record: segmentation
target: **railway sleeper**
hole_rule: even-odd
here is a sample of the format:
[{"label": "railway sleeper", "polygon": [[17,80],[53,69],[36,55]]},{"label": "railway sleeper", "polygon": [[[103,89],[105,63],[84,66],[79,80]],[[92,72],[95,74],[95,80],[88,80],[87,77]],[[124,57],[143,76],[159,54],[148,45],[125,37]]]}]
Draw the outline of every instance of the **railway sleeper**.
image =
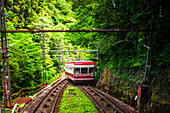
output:
[{"label": "railway sleeper", "polygon": [[92,89],[91,92],[94,92]]},{"label": "railway sleeper", "polygon": [[95,96],[99,96],[99,94],[97,93],[95,93]]},{"label": "railway sleeper", "polygon": [[46,100],[49,102],[52,100],[49,98]]},{"label": "railway sleeper", "polygon": [[111,107],[111,104],[107,103],[109,104],[106,104],[106,107]]},{"label": "railway sleeper", "polygon": [[105,99],[104,98],[100,98],[101,101],[105,101]]},{"label": "railway sleeper", "polygon": [[50,107],[46,104],[44,104],[43,107],[45,108]]}]

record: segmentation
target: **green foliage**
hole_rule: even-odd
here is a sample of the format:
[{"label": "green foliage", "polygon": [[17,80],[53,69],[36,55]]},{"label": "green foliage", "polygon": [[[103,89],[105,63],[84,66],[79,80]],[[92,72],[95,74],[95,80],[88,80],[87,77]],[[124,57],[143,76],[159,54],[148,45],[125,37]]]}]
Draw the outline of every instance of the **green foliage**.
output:
[{"label": "green foliage", "polygon": [[107,33],[79,33],[71,34],[69,37],[71,43],[79,45],[82,47],[89,47],[96,48],[98,43],[100,44],[101,62],[101,68],[106,66],[112,69],[126,69],[123,71],[130,70],[135,70],[136,73],[139,70],[144,70],[146,58],[147,50],[143,45],[147,45],[148,41],[147,36],[153,35],[150,38],[150,42],[151,42],[149,46],[151,47],[149,63],[153,63],[154,66],[158,65],[160,66],[167,65],[170,59],[168,54],[169,50],[169,44],[167,40],[170,33],[165,30],[163,32],[163,28],[168,30],[169,26],[165,22],[169,22],[169,17],[166,12],[167,5],[164,3],[160,4],[164,7],[162,12],[165,11],[165,15],[160,18],[159,13],[157,6],[160,5],[158,1],[148,1],[144,0],[140,1],[140,0],[136,1],[132,0],[124,1],[125,0],[118,1],[112,0],[102,1],[89,1],[73,0],[73,10],[75,13],[75,17],[77,21],[69,28],[74,29],[132,29],[130,28],[137,29],[157,29],[151,33],[147,32],[133,32],[126,33],[122,32],[112,33],[111,32]]},{"label": "green foliage", "polygon": [[[70,29],[75,30],[82,29],[80,30],[101,29],[132,29],[131,32],[97,32],[65,33],[45,33],[46,37],[45,38],[46,42],[45,47],[46,50],[59,50],[58,45],[61,44],[60,49],[68,50],[69,49],[64,47],[70,47],[70,50],[74,50],[75,48],[83,50],[90,49],[96,49],[99,43],[100,45],[100,72],[106,67],[114,71],[115,75],[113,79],[120,79],[130,81],[131,79],[138,83],[144,79],[139,76],[133,76],[137,74],[142,76],[145,68],[147,50],[143,45],[148,45],[148,35],[150,40],[150,45],[149,64],[152,64],[150,74],[154,74],[157,68],[162,67],[169,67],[170,58],[169,54],[170,46],[168,39],[170,34],[169,30],[170,18],[168,14],[169,10],[168,1],[162,2],[151,0],[150,1],[144,0],[118,0],[120,1],[112,0],[46,0],[9,0],[5,2],[5,13],[10,15],[6,17],[6,24],[7,30],[29,29],[34,29],[39,30],[43,28],[34,25],[46,25],[44,29],[49,30],[63,29],[66,30]],[[15,92],[24,87],[34,86],[42,82],[42,60],[40,59],[42,50],[41,46],[42,38],[37,36],[40,33],[7,33],[7,38],[9,38],[8,44],[15,44],[9,48],[10,58],[9,57],[12,86],[12,92]],[[53,78],[59,70],[58,53],[54,52],[46,53],[47,79]],[[91,60],[96,61],[95,57],[97,56],[95,53],[85,52],[80,55],[87,60]],[[152,32],[135,32],[133,29],[152,29]],[[68,54],[63,52],[64,62],[67,62]],[[71,57],[77,53],[72,52]],[[114,84],[119,85],[118,80]],[[160,5],[162,9],[160,13]],[[0,67],[2,69],[2,61]],[[2,96],[2,90],[0,90],[1,94]]]},{"label": "green foliage", "polygon": [[126,100],[126,98],[122,97],[121,96],[121,101],[125,102]]},{"label": "green foliage", "polygon": [[[5,13],[10,15],[6,17],[6,30],[25,30],[34,29],[41,30],[42,28],[34,25],[46,25],[44,29],[68,29],[67,27],[72,24],[74,20],[72,16],[71,4],[65,0],[57,0],[53,1],[41,0],[42,1],[36,0],[19,0],[17,1],[9,0],[5,2]],[[42,37],[37,33],[7,33],[7,38],[9,38],[8,45],[13,45],[9,48],[9,52],[10,56],[9,59],[10,69],[12,93],[19,91],[22,87],[30,87],[35,86],[42,83],[42,60],[39,58],[42,57],[42,47],[41,49]],[[46,37],[45,38],[46,42],[45,47],[46,50],[55,49],[58,43],[57,42],[61,41],[60,45],[69,45],[67,40],[63,40],[65,36],[65,33],[45,33]],[[58,53],[46,53],[47,81],[54,77],[57,73],[58,69],[58,63],[57,59],[52,56],[54,55],[58,55]],[[1,88],[0,93],[2,97],[2,90]],[[2,61],[0,67],[2,69]]]}]

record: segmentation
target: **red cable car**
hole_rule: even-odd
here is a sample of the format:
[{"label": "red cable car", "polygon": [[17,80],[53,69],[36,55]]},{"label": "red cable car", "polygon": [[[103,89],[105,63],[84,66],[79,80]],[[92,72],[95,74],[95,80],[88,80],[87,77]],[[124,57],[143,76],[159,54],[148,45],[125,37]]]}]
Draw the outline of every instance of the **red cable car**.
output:
[{"label": "red cable car", "polygon": [[70,79],[74,82],[83,81],[94,81],[94,64],[96,64],[92,61],[77,61],[73,62],[69,62],[65,63],[65,73],[68,77]]}]

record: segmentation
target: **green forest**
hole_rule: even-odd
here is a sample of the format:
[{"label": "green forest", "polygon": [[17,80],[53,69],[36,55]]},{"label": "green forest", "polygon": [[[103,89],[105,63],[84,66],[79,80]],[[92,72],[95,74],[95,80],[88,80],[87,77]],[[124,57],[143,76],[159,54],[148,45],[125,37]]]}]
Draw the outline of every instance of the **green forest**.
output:
[{"label": "green forest", "polygon": [[[168,4],[170,1],[166,0],[165,1],[159,0],[6,0],[5,3],[6,25],[6,30],[40,30],[43,28],[36,25],[45,25],[44,30],[94,30],[117,29],[131,29],[131,32],[56,32],[45,32],[45,50],[76,50],[93,50],[97,49],[99,43],[100,51],[100,74],[106,68],[111,71],[114,76],[112,79],[116,80],[119,79],[128,83],[124,86],[131,87],[127,85],[131,80],[137,84],[137,85],[144,80],[144,76],[146,61],[147,49],[144,45],[150,46],[148,64],[152,66],[148,69],[147,80],[150,84],[154,77],[159,70],[169,69],[170,56],[169,55],[170,45],[168,38],[170,35],[169,28],[170,30],[170,8]],[[42,38],[41,33],[7,33],[8,45],[10,45],[9,50],[10,57],[9,58],[10,70],[12,93],[18,92],[22,88],[35,86],[43,82],[42,73],[43,66],[42,65]],[[56,76],[59,72],[59,64],[64,68],[59,61],[59,52],[46,52],[47,81]],[[95,52],[79,52],[81,59],[96,61],[97,53]],[[68,62],[68,53],[64,51],[63,56],[64,62]],[[76,52],[71,52],[71,61],[75,60]],[[168,83],[170,82],[170,75],[162,77],[167,79]],[[2,83],[0,83],[0,95],[2,98]],[[139,32],[134,30],[137,30],[147,29],[149,31]],[[118,86],[120,80],[111,84]],[[0,68],[2,68],[2,62],[0,62]],[[96,72],[96,76],[101,77]],[[158,87],[162,87],[163,83]]]}]

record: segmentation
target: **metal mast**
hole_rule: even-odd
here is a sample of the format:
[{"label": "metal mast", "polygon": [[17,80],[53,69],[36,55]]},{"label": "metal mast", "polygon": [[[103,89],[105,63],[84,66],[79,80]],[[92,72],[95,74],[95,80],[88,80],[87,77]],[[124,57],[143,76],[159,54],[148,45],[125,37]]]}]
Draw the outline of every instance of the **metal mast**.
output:
[{"label": "metal mast", "polygon": [[[62,73],[63,71],[63,56],[64,58],[63,54],[63,50],[62,52]],[[63,49],[63,47],[61,48]]]},{"label": "metal mast", "polygon": [[100,47],[98,43],[98,48],[97,46],[98,50],[97,53],[98,51],[97,56],[97,72],[98,70],[97,81],[98,79],[98,75],[100,78],[100,58],[99,60],[100,54]]},{"label": "metal mast", "polygon": [[[44,37],[44,32],[42,32],[42,50],[43,64],[43,84],[44,82],[46,86],[46,63],[45,50],[45,37],[44,39],[45,35]],[[44,30],[44,25],[42,25],[42,30]]]},{"label": "metal mast", "polygon": [[59,45],[58,44],[59,47],[59,74],[61,72],[60,61],[60,42],[58,43]]},{"label": "metal mast", "polygon": [[[1,43],[2,53],[1,51],[2,55],[2,60],[3,66],[1,70],[2,81],[3,95],[3,109],[6,108],[11,108],[12,106],[11,88],[10,76],[9,65],[9,59],[8,61],[9,56],[8,52],[7,43],[6,33],[4,32],[3,34],[1,31]],[[1,0],[0,3],[0,18],[1,30],[7,31],[6,30],[5,22],[4,7],[4,0]]]},{"label": "metal mast", "polygon": [[[42,32],[42,47],[43,51],[42,49],[43,62],[43,77],[44,79],[43,78],[44,81],[42,82],[46,84],[46,63],[45,50],[45,37],[44,39],[45,35],[44,37],[44,32]],[[42,25],[42,30],[44,30],[44,25]]]},{"label": "metal mast", "polygon": [[[45,50],[45,37],[44,32],[39,33],[42,34],[42,55],[41,59],[43,60],[43,85],[46,85],[46,63]],[[42,30],[44,30],[44,26],[46,25],[34,25],[37,26],[41,26],[42,28]]]}]

